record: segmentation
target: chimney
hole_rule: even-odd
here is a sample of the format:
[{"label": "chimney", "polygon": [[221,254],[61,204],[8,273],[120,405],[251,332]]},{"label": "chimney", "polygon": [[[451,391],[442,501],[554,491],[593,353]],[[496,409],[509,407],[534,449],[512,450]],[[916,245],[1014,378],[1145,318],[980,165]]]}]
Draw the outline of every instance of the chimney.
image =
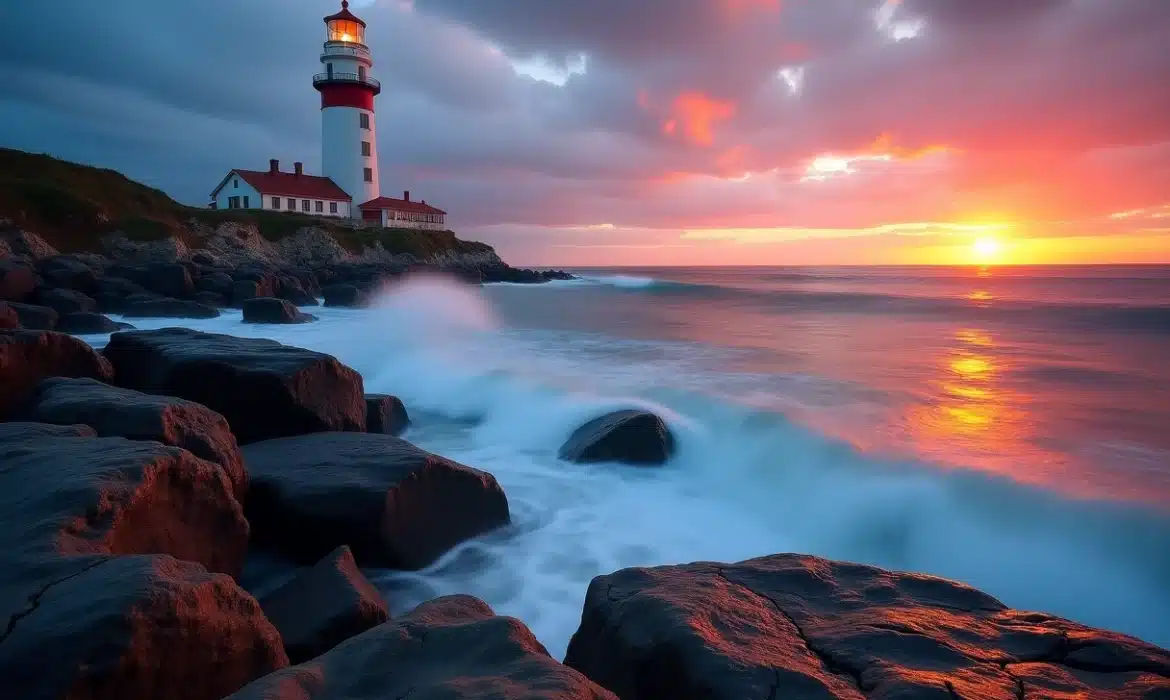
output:
[{"label": "chimney", "polygon": [[294,162],[294,171],[296,176],[299,176],[303,174],[303,164],[300,162]]},{"label": "chimney", "polygon": [[275,159],[270,159],[270,173],[275,174],[279,172],[279,160]]},{"label": "chimney", "polygon": [[411,191],[408,190],[404,191],[404,195],[403,200],[407,202],[411,201],[410,200],[410,192]]}]

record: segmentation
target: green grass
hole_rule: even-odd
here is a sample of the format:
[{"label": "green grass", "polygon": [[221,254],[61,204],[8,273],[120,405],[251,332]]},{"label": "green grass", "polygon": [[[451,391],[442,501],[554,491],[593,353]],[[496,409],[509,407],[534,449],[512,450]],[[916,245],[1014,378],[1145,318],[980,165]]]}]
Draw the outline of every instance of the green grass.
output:
[{"label": "green grass", "polygon": [[113,170],[90,167],[39,154],[0,148],[0,217],[12,218],[19,227],[37,233],[63,252],[101,251],[100,237],[119,230],[132,240],[151,241],[176,236],[190,245],[197,243],[186,229],[191,219],[211,227],[229,221],[254,225],[263,237],[274,242],[293,235],[306,226],[318,226],[331,233],[346,250],[356,253],[378,241],[388,252],[425,258],[446,252],[481,253],[493,250],[487,244],[459,240],[452,231],[421,231],[409,229],[357,229],[338,224],[335,220],[292,213],[257,210],[214,210],[184,206],[158,190],[134,181]]}]

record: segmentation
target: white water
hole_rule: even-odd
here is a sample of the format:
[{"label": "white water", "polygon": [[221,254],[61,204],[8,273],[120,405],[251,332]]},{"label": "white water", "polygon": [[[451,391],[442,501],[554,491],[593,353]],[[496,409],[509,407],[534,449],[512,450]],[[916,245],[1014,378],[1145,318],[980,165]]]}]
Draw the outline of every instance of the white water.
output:
[{"label": "white water", "polygon": [[[804,552],[957,578],[996,595],[1009,605],[1054,613],[1170,646],[1170,530],[1162,517],[1122,505],[1075,501],[980,474],[874,461],[777,416],[713,398],[725,377],[697,370],[702,349],[680,345],[667,356],[641,352],[637,342],[569,334],[501,329],[482,291],[433,280],[417,280],[386,292],[377,308],[366,310],[312,309],[322,320],[305,326],[252,326],[231,311],[214,320],[180,322],[200,330],[266,337],[331,353],[364,374],[367,390],[398,394],[416,421],[407,438],[432,451],[495,474],[508,494],[515,524],[508,531],[462,547],[428,572],[410,576],[373,573],[397,611],[435,595],[464,591],[484,598],[499,612],[521,618],[558,657],[578,624],[585,588],[592,577],[624,567],[708,560],[732,561],[783,551]],[[556,449],[578,424],[604,411],[635,404],[662,412],[679,436],[679,456],[659,470],[570,465],[556,460]],[[133,321],[140,329],[173,326],[176,320]]]}]

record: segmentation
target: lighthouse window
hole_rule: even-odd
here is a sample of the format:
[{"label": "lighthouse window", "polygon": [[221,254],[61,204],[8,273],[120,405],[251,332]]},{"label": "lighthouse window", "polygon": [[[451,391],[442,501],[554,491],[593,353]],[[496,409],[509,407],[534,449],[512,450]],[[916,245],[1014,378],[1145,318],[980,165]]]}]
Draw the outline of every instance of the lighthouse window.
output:
[{"label": "lighthouse window", "polygon": [[372,168],[364,168],[364,178],[365,182],[373,182],[373,172]]},{"label": "lighthouse window", "polygon": [[311,201],[307,199],[302,200],[302,211],[306,213],[310,212]]},{"label": "lighthouse window", "polygon": [[323,201],[316,201],[315,204],[315,212],[320,213],[324,211],[323,205]]},{"label": "lighthouse window", "polygon": [[364,141],[361,144],[361,150],[362,156],[367,157],[371,156],[371,146],[370,142]]},{"label": "lighthouse window", "polygon": [[370,127],[370,123],[369,114],[364,112],[360,114],[360,128],[368,130]]}]

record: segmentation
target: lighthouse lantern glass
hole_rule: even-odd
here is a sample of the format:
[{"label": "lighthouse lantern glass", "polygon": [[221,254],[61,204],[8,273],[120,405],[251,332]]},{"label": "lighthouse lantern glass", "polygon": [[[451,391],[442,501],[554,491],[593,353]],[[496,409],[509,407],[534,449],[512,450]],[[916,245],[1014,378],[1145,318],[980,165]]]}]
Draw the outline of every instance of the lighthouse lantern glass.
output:
[{"label": "lighthouse lantern glass", "polygon": [[359,23],[349,20],[333,20],[328,23],[328,41],[334,41],[354,43],[364,43],[364,29]]}]

